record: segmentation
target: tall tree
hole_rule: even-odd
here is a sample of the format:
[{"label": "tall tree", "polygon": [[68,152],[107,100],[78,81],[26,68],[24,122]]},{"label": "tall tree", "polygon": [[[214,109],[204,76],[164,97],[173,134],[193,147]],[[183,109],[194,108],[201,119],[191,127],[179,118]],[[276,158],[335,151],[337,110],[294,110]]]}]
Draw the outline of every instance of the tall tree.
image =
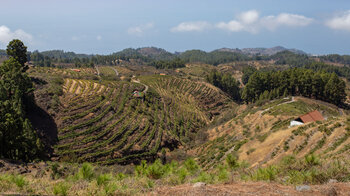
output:
[{"label": "tall tree", "polygon": [[32,83],[30,79],[24,71],[24,64],[26,61],[26,48],[20,40],[12,40],[7,47],[7,52],[10,57],[8,60],[4,61],[2,65],[0,65],[0,158],[8,158],[18,160],[30,161],[38,157],[40,153],[41,143],[36,132],[32,127],[30,122],[26,115],[26,111],[31,103],[32,97]]},{"label": "tall tree", "polygon": [[30,95],[32,88],[32,84],[28,76],[22,72],[22,65],[17,60],[10,56],[10,59],[4,62],[0,67],[0,157],[8,158],[18,160],[23,160],[27,161],[32,160],[38,155],[40,140],[38,140],[36,132],[33,129],[30,122],[26,116],[25,108],[26,109],[25,101]]},{"label": "tall tree", "polygon": [[28,66],[25,66],[25,64],[27,61],[27,47],[25,46],[21,40],[15,39],[8,44],[6,51],[7,55],[14,58],[16,60],[22,65],[22,71],[25,72],[28,68]]}]

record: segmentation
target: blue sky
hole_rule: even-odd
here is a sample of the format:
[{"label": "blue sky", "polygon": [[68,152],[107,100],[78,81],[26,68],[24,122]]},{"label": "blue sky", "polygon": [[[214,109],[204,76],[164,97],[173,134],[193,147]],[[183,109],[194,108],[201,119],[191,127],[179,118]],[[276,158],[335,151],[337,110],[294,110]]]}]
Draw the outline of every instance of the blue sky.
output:
[{"label": "blue sky", "polygon": [[300,49],[311,54],[329,54],[333,53],[350,54],[350,2],[346,0],[336,0],[332,1],[320,0],[218,0],[212,1],[204,0],[80,0],[0,0],[0,48],[4,49],[10,39],[17,38],[23,40],[30,50],[46,50],[59,49],[81,53],[96,54],[107,54],[131,47],[135,48],[150,46],[160,47],[172,52],[193,49],[198,49],[209,51],[224,47],[232,48],[265,47],[281,46]]}]

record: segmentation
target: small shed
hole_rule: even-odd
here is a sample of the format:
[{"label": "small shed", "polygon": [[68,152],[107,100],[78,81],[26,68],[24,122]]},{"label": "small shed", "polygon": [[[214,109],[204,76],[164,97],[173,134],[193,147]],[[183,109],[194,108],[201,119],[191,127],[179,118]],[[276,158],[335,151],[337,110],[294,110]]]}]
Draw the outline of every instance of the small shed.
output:
[{"label": "small shed", "polygon": [[70,69],[73,71],[77,72],[81,72],[81,70],[79,69]]},{"label": "small shed", "polygon": [[290,127],[304,124],[310,122],[320,121],[324,120],[324,118],[320,112],[316,110],[311,112],[310,112],[301,116],[300,116],[294,120],[293,119],[290,123]]},{"label": "small shed", "polygon": [[136,97],[142,97],[142,92],[137,91],[139,90],[134,90],[133,92],[133,96]]}]

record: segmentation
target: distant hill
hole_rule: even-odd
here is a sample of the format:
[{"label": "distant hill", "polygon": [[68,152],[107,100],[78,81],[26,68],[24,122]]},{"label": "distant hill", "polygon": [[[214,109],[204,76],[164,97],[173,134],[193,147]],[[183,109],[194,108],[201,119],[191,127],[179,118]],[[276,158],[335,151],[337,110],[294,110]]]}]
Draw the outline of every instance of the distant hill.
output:
[{"label": "distant hill", "polygon": [[226,48],[222,48],[215,51],[226,52],[241,53],[247,55],[266,55],[268,56],[273,55],[279,52],[286,51],[286,50],[297,54],[306,54],[304,51],[295,49],[288,49],[281,46],[275,46],[277,47],[267,48],[249,48],[237,49],[239,48],[234,49]]},{"label": "distant hill", "polygon": [[157,59],[158,58],[171,58],[175,55],[163,49],[154,47],[142,47],[144,48],[140,48],[136,49],[137,52],[145,56]]},{"label": "distant hill", "polygon": [[[45,51],[39,52],[44,56],[46,56],[52,58],[70,59],[79,58],[89,58],[93,56],[91,55],[83,54],[79,54],[72,52],[66,52],[62,50],[48,50],[50,51]],[[37,51],[32,52],[35,53],[39,51]]]}]

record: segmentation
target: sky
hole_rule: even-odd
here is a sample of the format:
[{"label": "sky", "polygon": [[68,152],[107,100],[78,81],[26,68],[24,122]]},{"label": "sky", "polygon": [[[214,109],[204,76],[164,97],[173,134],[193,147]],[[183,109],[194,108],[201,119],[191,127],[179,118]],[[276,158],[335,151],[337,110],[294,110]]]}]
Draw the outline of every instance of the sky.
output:
[{"label": "sky", "polygon": [[57,49],[79,53],[94,54],[109,54],[130,47],[135,48],[152,46],[162,48],[171,52],[195,49],[210,51],[221,48],[246,48],[284,46],[282,47],[299,49],[311,54],[350,54],[350,0],[344,0],[210,0],[69,0],[0,0],[0,49],[5,49],[9,41],[16,38],[22,40],[28,47],[29,51],[37,50],[41,51]]}]

